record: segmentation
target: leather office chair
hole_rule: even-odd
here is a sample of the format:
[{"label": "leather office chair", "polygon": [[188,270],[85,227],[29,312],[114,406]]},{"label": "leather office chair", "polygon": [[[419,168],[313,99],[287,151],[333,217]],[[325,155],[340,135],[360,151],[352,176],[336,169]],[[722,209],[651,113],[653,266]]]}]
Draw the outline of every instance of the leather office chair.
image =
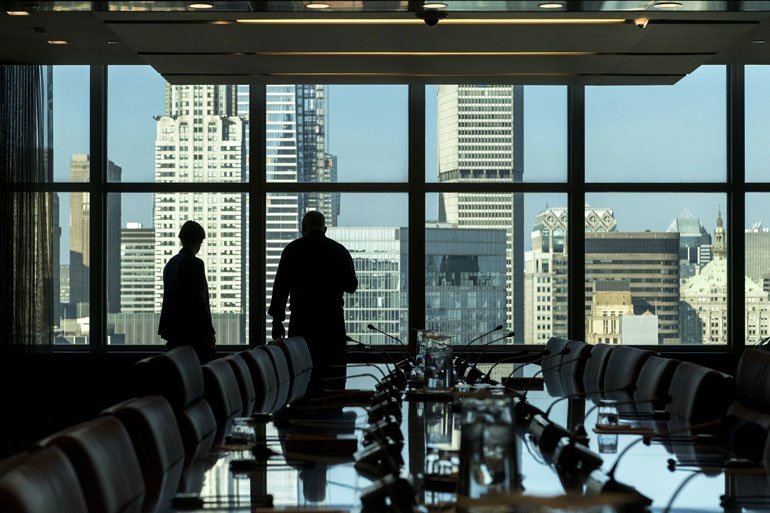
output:
[{"label": "leather office chair", "polygon": [[[618,346],[613,350],[608,359],[602,388],[608,392],[602,394],[606,397],[623,401],[628,401],[634,392],[631,387],[635,387],[640,372],[646,360],[655,354],[651,351],[643,350],[627,346]],[[614,391],[622,388],[627,388],[629,392]]]},{"label": "leather office chair", "polygon": [[562,358],[562,364],[560,368],[560,376],[562,384],[562,388],[565,395],[581,394],[584,390],[583,381],[583,376],[587,360],[591,351],[591,346],[582,341],[576,340],[570,340],[566,347],[570,349],[570,352]]},{"label": "leather office chair", "polygon": [[590,355],[586,361],[583,376],[583,384],[585,393],[592,394],[588,396],[592,399],[598,398],[598,392],[604,389],[604,384],[607,362],[615,347],[607,344],[597,344],[591,347]]},{"label": "leather office chair", "polygon": [[0,511],[19,513],[87,513],[88,509],[83,491],[74,467],[62,450],[54,446],[39,450],[30,455],[25,455],[23,462],[16,465],[0,478]]},{"label": "leather office chair", "polygon": [[290,387],[290,373],[287,361],[283,351],[275,344],[258,346],[257,350],[265,352],[269,357],[274,369],[276,377],[277,393],[276,401],[274,407],[274,411],[281,409],[288,403]]},{"label": "leather office chair", "polygon": [[312,357],[308,346],[303,337],[291,337],[275,342],[282,349],[289,365],[291,379],[289,395],[289,402],[299,399],[305,395],[312,374],[313,366]]},{"label": "leather office chair", "polygon": [[217,441],[221,442],[229,432],[233,419],[242,415],[242,409],[243,405],[237,381],[230,364],[223,359],[216,359],[202,366],[205,384],[205,396],[211,407],[217,422]]},{"label": "leather office chair", "polygon": [[289,391],[289,403],[304,396],[307,391],[308,384],[310,383],[310,377],[313,372],[313,358],[310,354],[310,350],[304,338],[300,337],[291,337],[277,341],[276,345],[282,349],[291,372],[291,385]]},{"label": "leather office chair", "polygon": [[677,367],[681,362],[677,360],[652,356],[644,362],[637,378],[633,396],[634,406],[637,412],[644,412],[648,413],[654,410],[664,410],[666,407],[669,389],[673,375]]},{"label": "leather office chair", "polygon": [[162,396],[149,396],[129,400],[106,409],[103,413],[115,416],[121,421],[128,432],[137,455],[144,479],[145,487],[145,500],[143,508],[144,512],[166,511],[179,486],[184,467],[185,451],[174,413],[168,402]]},{"label": "leather office chair", "polygon": [[276,401],[278,397],[278,379],[276,375],[276,371],[267,352],[257,349],[252,349],[238,353],[249,367],[251,376],[253,381],[255,393],[255,402],[253,412],[256,414],[264,414],[273,412],[276,408]]},{"label": "leather office chair", "polygon": [[562,386],[560,370],[563,359],[571,357],[571,354],[565,355],[558,354],[567,347],[569,340],[558,337],[551,337],[547,342],[545,348],[551,353],[543,359],[541,364],[543,380],[548,394],[552,396],[563,396],[565,393]]},{"label": "leather office chair", "polygon": [[74,468],[82,487],[89,512],[112,513],[141,513],[144,502],[145,492],[144,481],[138,459],[127,430],[117,418],[110,416],[104,416],[59,432],[37,443],[42,447],[55,446],[64,452]]},{"label": "leather office chair", "polygon": [[749,348],[742,353],[736,372],[736,393],[735,400],[728,409],[728,414],[758,425],[766,430],[770,430],[770,352]]},{"label": "leather office chair", "polygon": [[734,397],[735,391],[735,383],[732,377],[714,370],[698,365],[687,362],[682,362],[676,368],[673,374],[668,393],[672,399],[667,408],[675,424],[685,426],[714,421],[723,417]]},{"label": "leather office chair", "polygon": [[238,354],[226,356],[225,360],[231,367],[236,379],[241,396],[242,402],[242,416],[249,416],[253,413],[256,400],[256,394],[254,384],[249,367],[243,357]]},{"label": "leather office chair", "polygon": [[137,363],[138,369],[146,381],[145,390],[164,397],[174,410],[185,450],[185,466],[189,466],[193,460],[206,454],[212,447],[217,431],[217,423],[210,405],[204,398],[204,383],[203,372],[197,355],[191,347],[183,346]]}]

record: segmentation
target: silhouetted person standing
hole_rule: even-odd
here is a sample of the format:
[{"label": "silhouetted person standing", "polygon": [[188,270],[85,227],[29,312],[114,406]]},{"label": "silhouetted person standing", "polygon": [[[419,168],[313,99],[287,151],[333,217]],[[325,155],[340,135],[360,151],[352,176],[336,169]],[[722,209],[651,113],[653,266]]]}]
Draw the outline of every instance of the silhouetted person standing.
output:
[{"label": "silhouetted person standing", "polygon": [[335,384],[319,382],[324,376],[330,377],[336,373],[329,365],[345,363],[346,336],[343,305],[343,292],[354,293],[358,285],[352,258],[344,246],[326,237],[325,218],[320,212],[310,211],[302,219],[302,237],[288,244],[283,250],[274,282],[271,302],[268,312],[273,319],[272,338],[276,340],[285,337],[284,322],[287,299],[291,296],[290,309],[289,336],[303,336],[307,342],[313,358],[314,370],[310,387],[323,386],[334,388]]},{"label": "silhouetted person standing", "polygon": [[205,274],[204,262],[195,256],[199,252],[202,242],[205,238],[205,232],[202,226],[194,221],[186,221],[180,230],[179,237],[183,247],[180,252],[168,261],[163,272],[164,293],[158,333],[167,342],[166,346],[169,350],[186,344],[194,348],[203,364],[214,358],[216,341],[210,308],[208,285]]}]

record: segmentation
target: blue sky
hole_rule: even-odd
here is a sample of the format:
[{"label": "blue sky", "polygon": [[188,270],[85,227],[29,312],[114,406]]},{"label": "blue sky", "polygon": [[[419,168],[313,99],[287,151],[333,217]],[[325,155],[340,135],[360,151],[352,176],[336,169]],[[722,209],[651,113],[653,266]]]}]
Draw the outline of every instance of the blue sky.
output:
[{"label": "blue sky", "polygon": [[[588,87],[586,91],[586,177],[593,181],[718,181],[725,176],[725,68],[704,66],[674,86],[616,87]],[[338,156],[339,181],[403,181],[407,173],[407,86],[329,86],[327,130],[329,151]],[[149,67],[114,66],[109,73],[108,156],[123,169],[123,181],[153,181],[154,172],[155,116],[164,113],[164,80]],[[567,167],[567,107],[566,86],[531,86],[524,89],[524,180],[554,182],[565,180]],[[614,208],[621,231],[663,230],[686,206],[712,231],[717,210],[726,208],[723,194],[590,194],[586,201],[593,206]],[[88,68],[83,66],[55,66],[54,71],[54,141],[55,179],[69,180],[69,161],[73,153],[88,153]],[[762,180],[770,150],[766,140],[770,127],[770,103],[765,100],[770,71],[760,66],[747,68],[747,178]],[[406,225],[406,198],[403,194],[344,194],[339,224],[353,226]],[[436,152],[436,86],[426,86],[426,178],[433,182],[437,173]],[[151,226],[151,195],[123,195],[123,224],[132,220]],[[530,194],[525,196],[525,229],[531,227],[534,216],[546,205],[566,206],[565,194]],[[770,226],[770,211],[763,195],[750,195],[747,204],[747,226],[758,220]],[[427,219],[436,219],[437,194],[426,198]],[[62,226],[66,231],[69,208],[67,194],[61,197]],[[69,234],[63,233],[63,262]]]}]

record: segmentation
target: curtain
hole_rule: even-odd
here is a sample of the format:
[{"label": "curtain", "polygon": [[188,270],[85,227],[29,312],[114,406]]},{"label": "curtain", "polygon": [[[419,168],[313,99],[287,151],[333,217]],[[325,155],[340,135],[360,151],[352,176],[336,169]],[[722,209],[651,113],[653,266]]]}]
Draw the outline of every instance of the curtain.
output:
[{"label": "curtain", "polygon": [[53,226],[53,193],[42,190],[41,184],[51,183],[52,101],[52,68],[48,66],[18,65],[0,66],[0,349],[12,348],[31,351],[52,346],[54,318],[53,277],[53,232],[58,227]]}]

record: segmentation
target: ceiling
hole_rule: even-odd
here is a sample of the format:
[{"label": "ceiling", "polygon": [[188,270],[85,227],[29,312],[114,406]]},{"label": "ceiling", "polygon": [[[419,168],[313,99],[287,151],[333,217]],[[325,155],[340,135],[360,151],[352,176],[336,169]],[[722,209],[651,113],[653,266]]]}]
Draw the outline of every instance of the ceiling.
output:
[{"label": "ceiling", "polygon": [[[329,8],[317,11],[307,8],[308,1],[209,2],[211,9],[193,9],[190,2],[3,2],[3,9],[27,11],[28,15],[13,16],[0,11],[0,62],[9,63],[60,64],[149,64],[172,83],[390,83],[453,83],[464,82],[541,84],[673,84],[702,64],[770,64],[770,2],[682,2],[673,8],[659,9],[656,1],[562,2],[563,8],[544,10],[538,2],[487,1],[479,2],[444,0],[445,9],[424,9],[422,1],[325,1]],[[427,26],[418,16],[444,16],[436,26]],[[66,45],[48,44],[56,40],[68,41]]]}]

